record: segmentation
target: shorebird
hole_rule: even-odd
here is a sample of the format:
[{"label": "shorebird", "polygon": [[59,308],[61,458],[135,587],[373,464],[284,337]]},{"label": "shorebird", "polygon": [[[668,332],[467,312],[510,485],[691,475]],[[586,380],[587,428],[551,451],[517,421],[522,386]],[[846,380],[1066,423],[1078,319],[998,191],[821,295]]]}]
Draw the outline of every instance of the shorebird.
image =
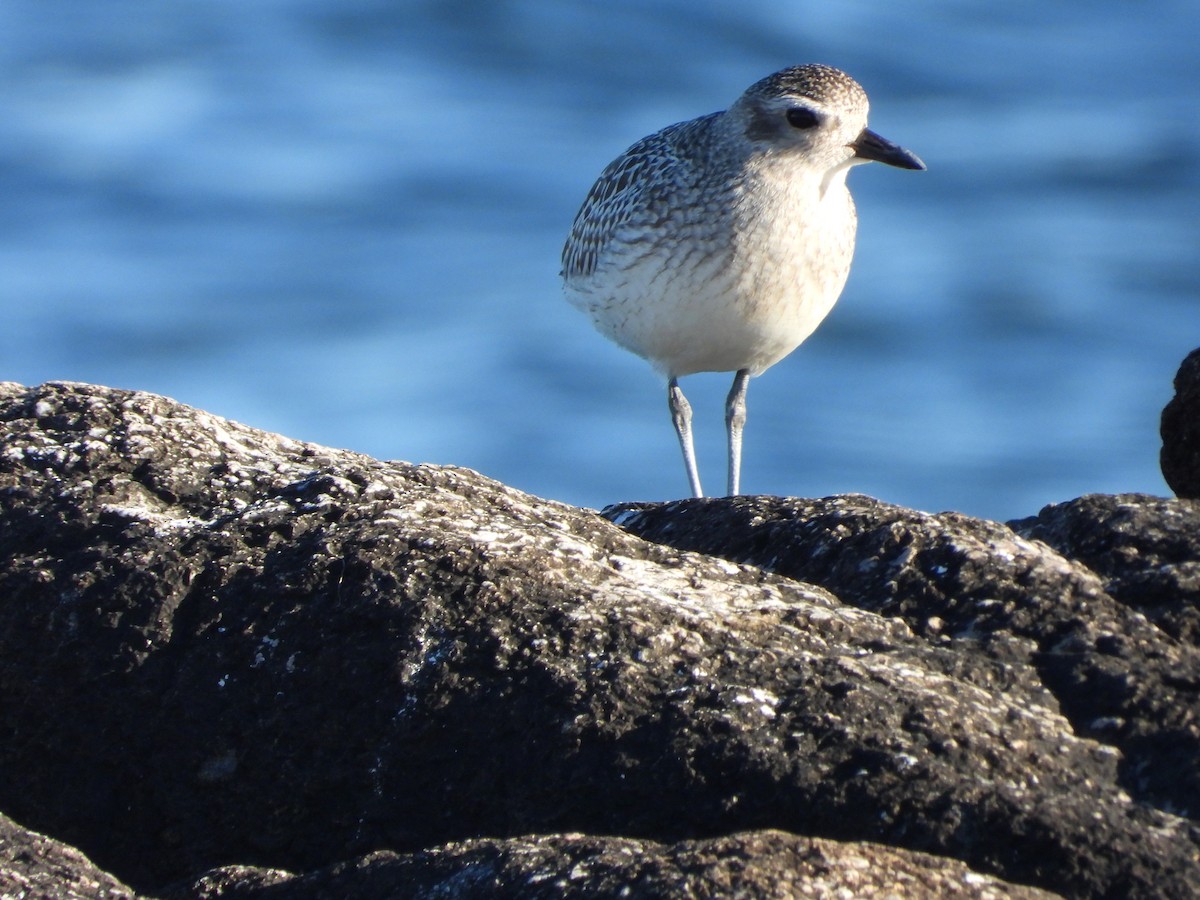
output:
[{"label": "shorebird", "polygon": [[850,167],[873,160],[904,169],[925,169],[920,158],[867,128],[868,100],[863,88],[846,73],[828,66],[813,64],[783,69],[755,83],[727,110],[669,126],[638,141],[604,169],[576,215],[561,258],[567,300],[588,314],[600,333],[649,361],[667,380],[669,407],[693,495],[703,496],[692,440],[691,408],[678,383],[679,377],[705,371],[736,373],[724,407],[728,441],[728,494],[738,494],[747,383],[799,346],[828,314],[846,283],[854,247],[857,216],[845,179]]}]

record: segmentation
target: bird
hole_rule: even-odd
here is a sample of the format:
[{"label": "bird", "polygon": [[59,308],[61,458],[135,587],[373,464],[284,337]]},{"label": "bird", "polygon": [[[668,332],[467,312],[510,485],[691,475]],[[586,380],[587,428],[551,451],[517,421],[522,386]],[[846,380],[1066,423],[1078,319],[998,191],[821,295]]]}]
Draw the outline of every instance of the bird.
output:
[{"label": "bird", "polygon": [[867,128],[868,100],[864,90],[850,75],[829,65],[809,64],[785,68],[750,85],[728,109],[669,126],[634,143],[604,169],[587,194],[571,226],[561,257],[565,299],[589,316],[599,333],[648,361],[666,379],[669,408],[693,496],[704,497],[693,444],[692,411],[677,379],[698,372],[735,372],[724,408],[728,443],[727,494],[738,495],[748,382],[797,348],[830,312],[848,279],[858,217],[845,180],[850,167],[873,161],[912,171],[927,168],[915,154]]}]

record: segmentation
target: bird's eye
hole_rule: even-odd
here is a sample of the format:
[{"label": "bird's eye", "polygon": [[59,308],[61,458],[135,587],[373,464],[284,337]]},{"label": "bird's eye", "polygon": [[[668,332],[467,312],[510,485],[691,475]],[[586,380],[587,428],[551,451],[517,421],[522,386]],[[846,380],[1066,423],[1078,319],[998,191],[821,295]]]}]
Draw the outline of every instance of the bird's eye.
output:
[{"label": "bird's eye", "polygon": [[819,121],[817,114],[812,110],[806,107],[794,107],[787,110],[786,117],[789,124],[798,129],[810,129],[816,126]]}]

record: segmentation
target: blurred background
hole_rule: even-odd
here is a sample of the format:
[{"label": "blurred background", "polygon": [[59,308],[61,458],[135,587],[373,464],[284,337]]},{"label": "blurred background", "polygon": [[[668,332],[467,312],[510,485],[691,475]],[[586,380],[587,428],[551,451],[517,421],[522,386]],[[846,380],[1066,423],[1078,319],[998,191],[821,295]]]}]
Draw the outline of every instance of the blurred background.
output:
[{"label": "blurred background", "polygon": [[[192,3],[7,0],[0,8],[0,379],[31,384],[62,378],[157,392],[254,426],[383,458],[468,466],[529,492],[583,506],[684,496],[688,490],[661,383],[645,363],[603,340],[560,296],[558,254],[577,207],[602,166],[646,132],[728,106],[752,81],[787,65],[818,60],[848,70],[870,93],[873,129],[921,155],[928,173],[863,166],[849,176],[861,218],[856,263],[839,306],[806,345],[751,384],[744,470],[746,492],[812,496],[858,491],[919,508],[1011,519],[1087,492],[1168,491],[1158,471],[1158,418],[1180,359],[1200,341],[1200,5],[1191,0],[1103,0],[1083,6],[1015,0],[1004,4],[667,0],[436,0],[210,0]],[[708,489],[724,487],[723,401],[730,375],[684,379],[696,415],[697,447]]]}]

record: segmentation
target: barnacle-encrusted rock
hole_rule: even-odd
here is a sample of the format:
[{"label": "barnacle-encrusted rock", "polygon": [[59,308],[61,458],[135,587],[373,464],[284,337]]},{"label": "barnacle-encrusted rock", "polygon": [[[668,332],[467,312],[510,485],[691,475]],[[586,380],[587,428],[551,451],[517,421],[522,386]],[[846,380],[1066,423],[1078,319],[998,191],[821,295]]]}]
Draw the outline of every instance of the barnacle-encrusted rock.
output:
[{"label": "barnacle-encrusted rock", "polygon": [[[805,859],[849,892],[896,877],[949,878],[967,896],[1000,896],[1016,882],[1071,895],[1186,896],[1198,882],[1196,689],[1200,676],[1186,590],[1196,548],[1177,534],[1194,513],[1188,502],[1126,496],[1075,511],[1053,508],[1012,528],[953,515],[929,516],[853,495],[819,501],[741,498],[613,509],[612,519],[523,494],[467,470],[380,461],[260,432],[156,396],[73,384],[0,385],[0,805],[20,823],[74,845],[135,889],[178,897],[335,894],[360,877],[391,892],[453,876],[459,897],[538,884],[604,887],[644,877],[659,896],[704,895],[697,885],[729,883],[749,896],[783,896],[808,879]],[[1120,531],[1120,509],[1140,510],[1142,537]],[[1098,535],[1107,528],[1123,554],[1107,554]],[[1176,554],[1148,567],[1149,547]]]}]

